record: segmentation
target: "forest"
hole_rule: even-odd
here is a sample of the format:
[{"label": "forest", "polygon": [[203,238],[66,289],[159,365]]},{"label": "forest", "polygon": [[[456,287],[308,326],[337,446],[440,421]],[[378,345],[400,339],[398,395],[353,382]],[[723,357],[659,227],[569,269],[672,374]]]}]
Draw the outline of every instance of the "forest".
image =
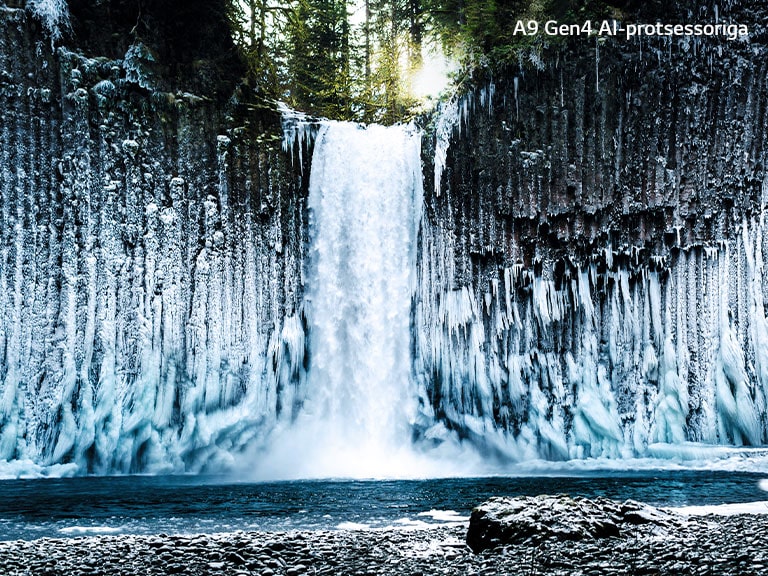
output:
[{"label": "forest", "polygon": [[649,14],[657,2],[605,2],[598,0],[295,0],[284,2],[269,0],[228,0],[227,18],[251,82],[270,96],[288,101],[294,107],[318,115],[338,119],[390,123],[404,119],[421,109],[416,82],[437,82],[435,78],[423,75],[424,68],[447,68],[455,85],[476,71],[539,62],[541,53],[554,40],[514,35],[515,22],[553,19],[566,23],[596,18],[624,18],[640,9]]},{"label": "forest", "polygon": [[522,21],[554,19],[563,24],[606,18],[624,21],[651,19],[664,10],[667,18],[685,2],[666,7],[658,0],[643,2],[636,0],[399,0],[107,0],[99,3],[85,0],[30,0],[27,5],[48,30],[54,41],[120,59],[137,42],[147,49],[151,60],[164,66],[157,75],[169,79],[182,68],[187,76],[209,78],[191,89],[199,91],[217,91],[220,97],[228,98],[234,84],[244,82],[258,98],[283,101],[295,108],[314,115],[336,119],[389,124],[405,120],[424,110],[424,92],[435,98],[448,75],[453,87],[484,71],[502,72],[512,67],[542,67],[544,51],[568,41],[562,38],[514,35],[515,24]]},{"label": "forest", "polygon": [[233,82],[243,81],[258,95],[271,101],[280,100],[311,114],[335,119],[392,124],[424,111],[424,94],[436,99],[440,90],[437,77],[458,87],[474,75],[513,68],[542,68],[546,50],[568,44],[564,38],[515,34],[515,27],[521,22],[556,20],[559,24],[582,23],[588,20],[653,21],[662,13],[667,20],[691,17],[696,8],[696,2],[678,2],[669,7],[659,0],[355,0],[164,0],[109,0],[97,3],[84,0],[31,0],[26,4],[49,32],[52,41],[119,58],[138,42],[165,68],[159,75],[168,78],[182,67],[196,76],[214,76],[213,89],[230,93]]}]

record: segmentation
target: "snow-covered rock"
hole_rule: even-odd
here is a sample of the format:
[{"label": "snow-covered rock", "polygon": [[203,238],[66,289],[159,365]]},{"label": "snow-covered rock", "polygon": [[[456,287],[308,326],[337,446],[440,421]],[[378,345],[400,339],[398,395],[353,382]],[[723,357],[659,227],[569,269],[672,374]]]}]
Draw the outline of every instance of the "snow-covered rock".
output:
[{"label": "snow-covered rock", "polygon": [[629,500],[623,503],[604,498],[589,499],[564,495],[544,495],[532,497],[493,497],[473,510],[467,535],[467,543],[475,553],[498,545],[541,542],[553,538],[559,540],[582,540],[624,536],[639,524],[650,524],[663,529],[672,529],[683,525],[685,521],[682,517],[658,509],[648,505]]}]

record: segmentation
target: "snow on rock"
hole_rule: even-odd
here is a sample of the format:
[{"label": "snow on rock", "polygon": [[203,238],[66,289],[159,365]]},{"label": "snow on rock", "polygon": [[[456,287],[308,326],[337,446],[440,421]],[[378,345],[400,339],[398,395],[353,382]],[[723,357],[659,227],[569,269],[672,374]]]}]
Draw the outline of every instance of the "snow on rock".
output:
[{"label": "snow on rock", "polygon": [[[245,144],[238,127],[225,124],[211,105],[170,99],[163,93],[136,97],[134,82],[151,91],[154,85],[144,69],[153,56],[135,43],[123,60],[90,59],[63,49],[40,53],[24,11],[9,13],[0,27],[0,53],[5,71],[0,95],[2,148],[0,174],[0,461],[18,462],[0,466],[2,475],[195,471],[231,466],[236,456],[275,421],[298,377],[296,366],[304,361],[301,305],[304,215],[287,160],[278,145]],[[57,87],[53,98],[38,87]],[[36,2],[37,9],[50,9],[55,4]]]},{"label": "snow on rock", "polygon": [[653,526],[661,531],[674,530],[684,525],[685,519],[676,514],[658,509],[648,505],[629,500],[623,503],[604,498],[589,499],[564,495],[542,495],[533,497],[494,497],[472,510],[466,541],[474,553],[505,544],[540,543],[552,538],[559,540],[579,540],[626,536],[631,532],[633,527],[641,524]]},{"label": "snow on rock", "polygon": [[69,15],[69,9],[67,4],[67,0],[27,0],[27,8],[30,9],[37,19],[41,21],[44,27],[53,41],[60,39],[62,35],[70,26]]}]

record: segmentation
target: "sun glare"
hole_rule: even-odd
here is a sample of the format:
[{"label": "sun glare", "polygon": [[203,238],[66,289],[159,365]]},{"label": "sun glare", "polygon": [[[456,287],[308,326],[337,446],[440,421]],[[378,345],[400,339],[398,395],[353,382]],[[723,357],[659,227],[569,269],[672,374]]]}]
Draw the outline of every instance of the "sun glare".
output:
[{"label": "sun glare", "polygon": [[423,101],[436,99],[448,86],[450,82],[450,75],[456,68],[455,64],[448,60],[440,48],[436,46],[424,46],[423,61],[421,67],[413,73],[411,89],[413,96]]}]

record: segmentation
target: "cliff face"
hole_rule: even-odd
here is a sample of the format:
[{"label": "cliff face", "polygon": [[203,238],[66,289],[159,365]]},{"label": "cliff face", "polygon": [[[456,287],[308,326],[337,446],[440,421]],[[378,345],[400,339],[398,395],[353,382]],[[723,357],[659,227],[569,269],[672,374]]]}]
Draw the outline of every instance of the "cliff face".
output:
[{"label": "cliff face", "polygon": [[280,413],[280,390],[292,380],[290,363],[283,362],[283,339],[298,324],[304,221],[301,182],[281,152],[276,119],[237,101],[241,91],[227,104],[216,103],[208,95],[166,90],[159,79],[157,53],[137,39],[120,58],[88,58],[62,47],[55,50],[24,10],[4,8],[0,14],[0,131],[3,141],[0,201],[0,459],[31,460],[39,464],[72,463],[82,472],[197,469],[219,465]]},{"label": "cliff face", "polygon": [[[662,452],[661,444],[687,441],[758,445],[768,438],[765,392],[768,380],[763,243],[765,239],[764,208],[768,200],[767,141],[768,76],[764,28],[753,26],[751,41],[673,40],[604,42],[585,39],[578,50],[554,54],[543,70],[509,70],[447,107],[438,126],[438,149],[448,147],[444,162],[438,153],[439,184],[428,197],[415,313],[417,322],[416,367],[427,412],[425,427],[434,415],[465,436],[512,457],[616,456]],[[743,8],[735,7],[733,16],[748,17]]]},{"label": "cliff face", "polygon": [[227,99],[246,68],[237,55],[226,14],[227,0],[164,0],[160,2],[147,2],[139,0],[53,0],[46,5],[58,5],[68,16],[69,25],[60,31],[66,45],[75,45],[82,54],[120,60],[140,41],[143,53],[151,57],[154,90],[176,91],[181,87],[193,93],[213,98]]},{"label": "cliff face", "polygon": [[[764,211],[768,196],[768,53],[765,29],[755,25],[749,40],[593,41],[552,53],[545,66],[510,69],[443,107],[436,117],[436,137],[422,146],[425,161],[424,211],[419,228],[409,354],[397,348],[397,369],[410,362],[407,432],[431,445],[462,438],[503,459],[662,455],[689,440],[750,446],[768,441],[768,338]],[[0,459],[67,465],[82,473],[216,470],[229,466],[248,445],[269,443],[276,424],[294,422],[305,401],[321,393],[309,389],[311,370],[334,359],[312,357],[312,306],[304,296],[310,238],[306,201],[315,126],[298,115],[285,121],[285,154],[275,112],[257,108],[246,88],[233,86],[238,64],[217,68],[232,43],[163,40],[164,11],[133,14],[133,4],[116,0],[96,4],[72,2],[74,44],[56,49],[23,10],[6,8],[0,12],[0,134]],[[357,399],[371,380],[346,365],[342,389]],[[764,15],[733,5],[731,16],[763,23]],[[112,28],[85,33],[87,22],[112,21]],[[349,163],[341,156],[327,179],[331,184]],[[341,249],[328,252],[365,257],[365,248]],[[392,271],[373,283],[372,291],[399,275]],[[407,155],[398,165],[410,171],[419,160]],[[136,16],[139,34],[122,34]],[[384,243],[367,237],[379,253]]]}]

